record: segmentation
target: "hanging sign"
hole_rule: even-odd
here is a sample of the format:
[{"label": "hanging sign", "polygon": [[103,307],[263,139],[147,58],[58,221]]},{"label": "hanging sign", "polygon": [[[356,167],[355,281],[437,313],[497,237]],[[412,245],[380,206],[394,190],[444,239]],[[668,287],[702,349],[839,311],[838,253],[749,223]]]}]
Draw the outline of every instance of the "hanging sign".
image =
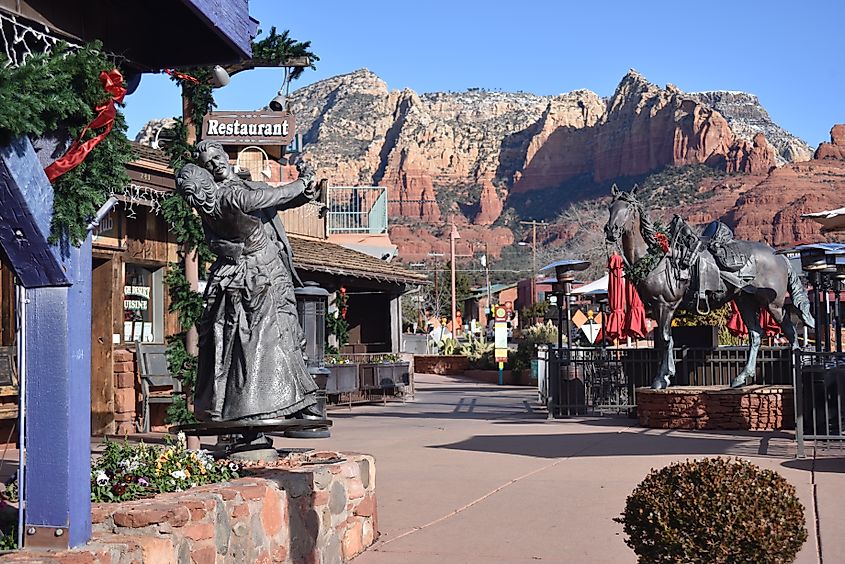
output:
[{"label": "hanging sign", "polygon": [[209,112],[203,120],[202,139],[216,141],[221,143],[251,145],[288,145],[295,138],[295,121],[294,116],[285,112],[260,111],[256,112]]}]

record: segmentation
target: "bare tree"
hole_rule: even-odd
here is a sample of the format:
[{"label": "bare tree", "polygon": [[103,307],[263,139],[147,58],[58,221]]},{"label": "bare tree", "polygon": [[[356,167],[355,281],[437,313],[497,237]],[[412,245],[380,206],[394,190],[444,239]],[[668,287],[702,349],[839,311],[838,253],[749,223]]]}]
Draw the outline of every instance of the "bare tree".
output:
[{"label": "bare tree", "polygon": [[585,279],[595,279],[605,275],[607,264],[608,250],[605,243],[604,228],[608,216],[606,200],[588,200],[572,204],[557,217],[550,231],[554,234],[538,250],[538,262],[545,264],[564,258],[582,259],[590,262],[590,267],[579,276]]}]

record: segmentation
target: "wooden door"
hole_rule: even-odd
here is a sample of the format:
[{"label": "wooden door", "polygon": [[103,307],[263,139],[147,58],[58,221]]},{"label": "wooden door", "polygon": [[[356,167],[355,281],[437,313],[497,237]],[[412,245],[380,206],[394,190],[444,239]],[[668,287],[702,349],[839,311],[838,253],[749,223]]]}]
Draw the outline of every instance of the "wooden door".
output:
[{"label": "wooden door", "polygon": [[94,258],[92,271],[92,324],[91,369],[91,435],[101,435],[115,432],[114,416],[114,381],[112,357],[112,337],[114,329],[113,308],[114,290],[113,259]]}]

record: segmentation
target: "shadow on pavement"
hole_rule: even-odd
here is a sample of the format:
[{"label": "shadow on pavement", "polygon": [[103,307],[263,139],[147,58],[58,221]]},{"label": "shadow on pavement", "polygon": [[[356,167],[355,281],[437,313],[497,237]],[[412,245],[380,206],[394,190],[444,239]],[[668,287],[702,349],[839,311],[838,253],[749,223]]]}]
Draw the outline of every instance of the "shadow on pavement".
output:
[{"label": "shadow on pavement", "polygon": [[615,432],[611,433],[582,433],[539,435],[532,434],[475,436],[469,439],[449,444],[435,445],[428,448],[436,448],[519,455],[543,458],[667,455],[711,455],[756,456],[766,455],[760,449],[761,438],[750,437],[746,440],[735,436],[718,436],[698,437],[689,435],[661,434],[649,434],[634,432]]},{"label": "shadow on pavement", "polygon": [[818,458],[814,459],[810,458],[790,460],[782,463],[782,466],[789,468],[808,471],[808,472],[845,473],[845,457],[839,458]]}]

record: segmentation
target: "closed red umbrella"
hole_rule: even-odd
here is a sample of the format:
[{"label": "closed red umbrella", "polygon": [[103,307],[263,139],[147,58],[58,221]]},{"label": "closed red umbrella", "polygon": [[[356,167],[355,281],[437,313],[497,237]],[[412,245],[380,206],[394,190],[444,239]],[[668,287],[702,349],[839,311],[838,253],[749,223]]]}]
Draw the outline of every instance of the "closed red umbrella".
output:
[{"label": "closed red umbrella", "polygon": [[[742,319],[739,311],[734,301],[731,301],[731,314],[727,322],[726,327],[730,333],[736,336],[744,336],[748,335],[748,330]],[[769,312],[765,309],[761,309],[759,319],[761,328],[766,336],[774,336],[780,333],[781,329]]]},{"label": "closed red umbrella", "polygon": [[626,337],[642,338],[649,332],[646,323],[646,316],[643,302],[642,302],[634,285],[626,279],[625,282],[627,309],[625,316],[624,331]]},{"label": "closed red umbrella", "polygon": [[608,300],[610,309],[610,313],[603,327],[605,335],[611,340],[619,339],[625,336],[625,321],[626,291],[624,286],[622,258],[619,254],[614,254],[609,258],[608,271]]}]

